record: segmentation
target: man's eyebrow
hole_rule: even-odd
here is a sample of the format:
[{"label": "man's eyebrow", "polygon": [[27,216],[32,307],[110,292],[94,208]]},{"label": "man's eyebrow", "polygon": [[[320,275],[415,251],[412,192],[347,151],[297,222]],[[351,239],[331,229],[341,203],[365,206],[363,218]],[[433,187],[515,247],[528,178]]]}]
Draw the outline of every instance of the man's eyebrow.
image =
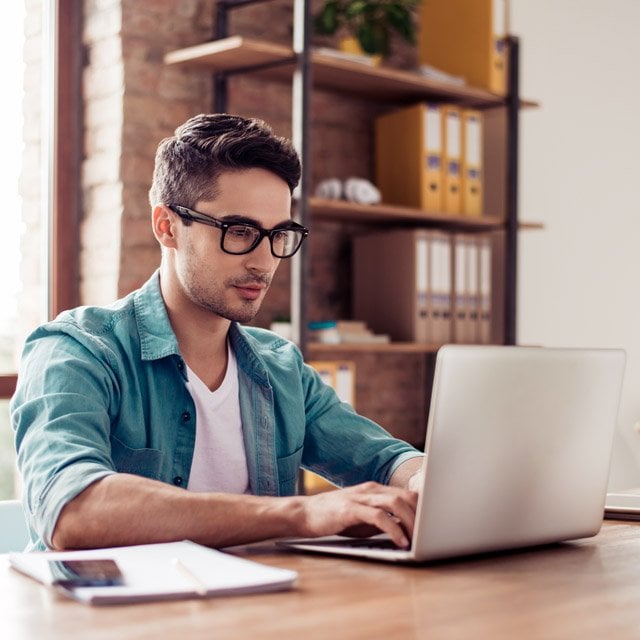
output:
[{"label": "man's eyebrow", "polygon": [[[259,221],[243,214],[228,214],[217,217],[220,220],[229,223],[244,223],[249,224],[263,228]],[[278,223],[272,229],[281,228],[290,226],[294,222],[291,218],[288,218]]]}]

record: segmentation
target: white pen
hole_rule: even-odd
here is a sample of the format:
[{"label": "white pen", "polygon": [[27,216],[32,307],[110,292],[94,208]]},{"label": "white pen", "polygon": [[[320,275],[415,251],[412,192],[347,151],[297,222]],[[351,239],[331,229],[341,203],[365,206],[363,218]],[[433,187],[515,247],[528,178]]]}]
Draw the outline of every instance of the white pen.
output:
[{"label": "white pen", "polygon": [[186,578],[195,586],[197,595],[206,596],[208,591],[206,584],[177,557],[172,558],[172,564],[181,575]]}]

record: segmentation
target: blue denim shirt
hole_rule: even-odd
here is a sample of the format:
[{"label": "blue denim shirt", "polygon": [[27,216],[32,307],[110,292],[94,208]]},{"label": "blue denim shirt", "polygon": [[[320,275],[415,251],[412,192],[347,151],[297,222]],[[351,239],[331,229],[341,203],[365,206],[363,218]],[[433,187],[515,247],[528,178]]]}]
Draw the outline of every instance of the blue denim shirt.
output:
[{"label": "blue denim shirt", "polygon": [[[164,306],[157,271],[143,287],[108,307],[82,307],[65,313],[34,331],[26,341],[17,387],[11,406],[19,468],[23,479],[23,500],[31,531],[31,550],[50,546],[56,521],[63,506],[97,479],[116,472],[131,473],[183,487],[188,485],[195,440],[195,405],[186,387],[187,371]],[[304,362],[297,346],[263,329],[244,327],[232,322],[229,337],[238,362],[240,406],[251,492],[258,495],[293,495],[300,466],[318,472],[342,487],[371,479],[385,484],[400,463],[420,453],[408,444],[395,439],[375,423],[354,413]]]}]

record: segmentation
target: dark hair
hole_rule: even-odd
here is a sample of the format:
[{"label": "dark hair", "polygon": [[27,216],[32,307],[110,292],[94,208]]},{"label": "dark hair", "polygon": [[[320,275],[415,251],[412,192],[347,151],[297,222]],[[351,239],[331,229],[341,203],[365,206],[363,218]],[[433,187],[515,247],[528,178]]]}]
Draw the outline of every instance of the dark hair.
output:
[{"label": "dark hair", "polygon": [[156,152],[153,180],[149,195],[151,205],[175,203],[192,208],[200,200],[213,200],[217,195],[217,180],[221,173],[253,168],[261,168],[271,172],[283,179],[292,193],[299,181],[301,170],[298,154],[289,140],[276,136],[268,125],[261,120],[225,114],[201,114],[191,118],[175,130],[175,135],[161,141]]}]

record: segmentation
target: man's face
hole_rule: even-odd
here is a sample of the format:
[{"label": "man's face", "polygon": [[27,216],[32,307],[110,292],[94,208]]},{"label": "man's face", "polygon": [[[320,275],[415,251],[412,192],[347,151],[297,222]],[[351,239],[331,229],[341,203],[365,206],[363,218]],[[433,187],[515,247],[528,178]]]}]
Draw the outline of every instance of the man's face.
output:
[{"label": "man's face", "polygon": [[[272,255],[268,237],[264,237],[258,246],[248,254],[232,255],[224,252],[221,247],[221,229],[195,222],[180,229],[181,241],[176,256],[176,273],[185,295],[195,305],[229,320],[248,322],[257,314],[280,260]],[[266,229],[271,229],[290,220],[291,197],[288,186],[281,178],[265,170],[256,168],[235,172],[224,173],[218,179],[219,196],[214,201],[198,201],[193,209],[222,221],[252,222]]]}]

